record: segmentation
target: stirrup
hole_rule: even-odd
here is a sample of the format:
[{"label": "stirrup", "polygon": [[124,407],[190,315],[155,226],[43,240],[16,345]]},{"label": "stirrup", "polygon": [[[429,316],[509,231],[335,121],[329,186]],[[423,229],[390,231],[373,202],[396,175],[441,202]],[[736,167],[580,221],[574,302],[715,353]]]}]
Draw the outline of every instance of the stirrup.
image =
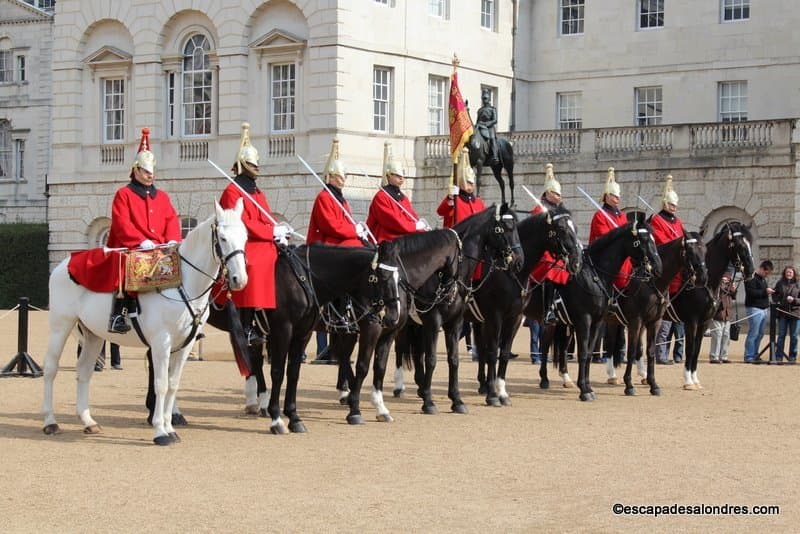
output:
[{"label": "stirrup", "polygon": [[261,345],[265,344],[267,342],[266,338],[262,335],[254,328],[249,328],[246,332],[247,342],[248,346]]},{"label": "stirrup", "polygon": [[122,334],[126,333],[131,330],[131,325],[127,323],[123,315],[118,314],[116,315],[112,315],[109,322],[108,332],[113,333],[117,333]]},{"label": "stirrup", "polygon": [[544,319],[544,323],[549,325],[553,325],[557,323],[557,318],[551,307],[547,312]]}]

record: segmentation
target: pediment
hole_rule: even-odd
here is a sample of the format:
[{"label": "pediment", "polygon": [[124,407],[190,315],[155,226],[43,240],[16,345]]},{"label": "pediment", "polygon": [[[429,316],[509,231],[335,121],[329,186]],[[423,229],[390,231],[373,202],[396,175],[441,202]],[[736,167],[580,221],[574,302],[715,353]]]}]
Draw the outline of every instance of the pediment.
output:
[{"label": "pediment", "polygon": [[278,29],[274,29],[256,40],[250,45],[250,49],[261,51],[262,53],[279,52],[296,51],[305,48],[307,41],[289,32]]},{"label": "pediment", "polygon": [[103,46],[85,59],[83,62],[93,67],[118,65],[131,63],[132,55],[115,47],[109,46]]}]

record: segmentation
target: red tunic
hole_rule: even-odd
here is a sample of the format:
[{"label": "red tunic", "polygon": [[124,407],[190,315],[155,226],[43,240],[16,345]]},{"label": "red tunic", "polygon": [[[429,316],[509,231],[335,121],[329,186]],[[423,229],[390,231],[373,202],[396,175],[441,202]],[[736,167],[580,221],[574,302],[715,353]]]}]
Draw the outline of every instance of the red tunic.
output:
[{"label": "red tunic", "polygon": [[366,224],[373,233],[378,243],[416,232],[416,222],[419,218],[414,210],[408,197],[404,196],[399,202],[408,213],[404,212],[397,204],[386,190],[382,189],[377,192],[371,203]]},{"label": "red tunic", "polygon": [[[357,235],[354,224],[346,218],[342,210],[337,204],[329,190],[322,190],[317,196],[313,206],[309,223],[307,239],[307,244],[320,243],[347,246],[364,246]],[[348,213],[352,214],[351,208],[346,200],[341,203]]]},{"label": "red tunic", "polygon": [[[682,222],[678,217],[666,213],[662,211],[654,215],[650,220],[650,224],[655,242],[657,246],[685,236]],[[669,288],[669,294],[675,294],[679,289],[682,282],[682,276],[679,271],[670,283]]]},{"label": "red tunic", "polygon": [[443,217],[443,228],[450,228],[465,219],[473,215],[486,209],[482,200],[478,197],[473,197],[466,199],[460,195],[456,195],[453,199],[447,196],[441,202],[437,209],[437,214]]},{"label": "red tunic", "polygon": [[[244,211],[242,215],[242,220],[248,231],[248,238],[245,248],[247,267],[248,283],[242,290],[232,292],[233,300],[237,307],[260,308],[272,309],[276,307],[275,286],[275,263],[277,259],[277,248],[273,240],[274,226],[265,215],[248,199],[244,197]],[[233,184],[229,184],[222,194],[219,203],[225,209],[233,208],[237,200],[245,195]],[[257,188],[250,195],[262,208],[271,213],[269,205],[263,192]],[[239,184],[248,179],[240,176],[236,179]]]},{"label": "red tunic", "polygon": [[[598,238],[614,229],[627,224],[627,218],[625,214],[605,204],[602,209],[603,213],[599,210],[595,213],[591,221],[589,243],[590,245]],[[618,274],[613,281],[614,286],[619,289],[623,289],[628,285],[633,268],[631,259],[628,256],[623,263]],[[604,212],[608,217],[603,214]]]},{"label": "red tunic", "polygon": [[[539,261],[533,268],[530,275],[531,279],[536,283],[541,283],[545,280],[549,280],[555,283],[563,285],[566,284],[569,278],[569,274],[563,261],[557,260],[549,251],[545,250],[542,255]],[[531,211],[532,216],[543,212],[545,210],[537,203]]]}]

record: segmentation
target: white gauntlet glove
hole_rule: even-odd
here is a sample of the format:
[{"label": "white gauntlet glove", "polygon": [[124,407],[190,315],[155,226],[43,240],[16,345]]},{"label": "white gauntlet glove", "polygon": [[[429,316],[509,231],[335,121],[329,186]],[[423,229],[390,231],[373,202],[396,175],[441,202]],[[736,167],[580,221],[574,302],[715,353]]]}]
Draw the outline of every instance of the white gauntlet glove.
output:
[{"label": "white gauntlet glove", "polygon": [[288,245],[288,239],[291,232],[291,228],[285,223],[280,223],[274,227],[273,234],[273,238],[276,243],[280,245]]},{"label": "white gauntlet glove", "polygon": [[426,221],[422,218],[420,218],[416,223],[414,228],[418,231],[426,231],[430,230],[430,227]]},{"label": "white gauntlet glove", "polygon": [[368,233],[365,225],[364,224],[360,222],[356,224],[355,229],[358,238],[362,240],[367,240],[368,238]]},{"label": "white gauntlet glove", "polygon": [[454,197],[458,195],[460,191],[459,187],[455,185],[451,185],[450,187],[450,191],[449,195]]},{"label": "white gauntlet glove", "polygon": [[143,241],[142,241],[139,246],[140,249],[146,250],[150,250],[154,249],[156,245],[155,244],[154,242],[148,239]]}]

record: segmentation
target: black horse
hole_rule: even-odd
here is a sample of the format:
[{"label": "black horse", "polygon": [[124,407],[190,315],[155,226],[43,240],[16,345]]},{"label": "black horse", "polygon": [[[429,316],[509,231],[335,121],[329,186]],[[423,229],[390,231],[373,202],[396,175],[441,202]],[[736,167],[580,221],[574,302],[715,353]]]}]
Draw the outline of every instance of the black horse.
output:
[{"label": "black horse", "polygon": [[[658,252],[663,268],[661,275],[648,278],[633,276],[627,286],[622,291],[617,300],[623,319],[627,324],[627,364],[624,376],[625,394],[630,396],[635,394],[631,376],[634,361],[640,364],[642,332],[646,332],[647,371],[644,383],[649,384],[651,395],[660,395],[661,391],[655,380],[655,339],[663,315],[668,305],[670,297],[667,291],[671,281],[678,273],[682,273],[682,282],[680,292],[703,286],[707,283],[708,275],[705,260],[706,250],[700,234],[695,232],[686,232],[685,236],[658,246]],[[617,362],[611,362],[610,373],[613,374],[614,366]],[[608,322],[615,321],[615,316],[608,316]],[[617,383],[612,377],[609,383]]]},{"label": "black horse", "polygon": [[[296,395],[303,352],[320,318],[319,309],[330,302],[349,295],[360,319],[391,327],[396,325],[400,317],[398,257],[395,251],[389,248],[376,250],[368,248],[315,245],[279,249],[275,272],[276,283],[276,308],[263,313],[269,331],[266,347],[269,355],[272,384],[268,412],[272,420],[270,430],[274,434],[284,434],[288,432],[305,432],[306,428],[297,411]],[[253,374],[256,378],[259,392],[267,391],[263,371],[263,350],[261,345],[250,347]],[[227,332],[231,329],[229,316],[212,309],[208,323]],[[288,431],[280,416],[280,392],[285,375],[287,380],[283,414],[289,419]]]},{"label": "black horse", "polygon": [[506,202],[505,189],[505,184],[501,173],[504,168],[509,178],[510,200],[510,204],[513,208],[515,204],[513,171],[514,167],[514,157],[512,145],[507,139],[500,137],[496,137],[497,149],[500,162],[490,165],[488,163],[491,157],[488,143],[477,131],[469,139],[466,145],[469,151],[470,165],[476,168],[477,181],[476,186],[477,194],[480,194],[480,184],[483,166],[490,166],[501,191],[501,199],[504,204]]},{"label": "black horse", "polygon": [[[518,231],[524,255],[523,267],[517,274],[506,271],[495,271],[479,282],[477,290],[473,293],[475,304],[470,306],[467,319],[473,323],[474,343],[479,358],[478,377],[481,392],[485,392],[487,405],[495,406],[510,404],[509,396],[505,388],[505,374],[512,343],[521,322],[522,312],[530,296],[530,273],[547,249],[555,258],[563,260],[568,271],[573,275],[580,271],[582,260],[582,246],[577,236],[570,212],[560,204],[553,212],[542,212],[527,218],[518,225]],[[498,347],[500,370],[495,370],[498,360]],[[488,365],[488,383],[486,370]]]},{"label": "black horse", "polygon": [[753,277],[755,270],[751,247],[752,238],[749,227],[737,221],[732,221],[725,224],[706,245],[706,261],[708,272],[708,283],[703,287],[696,287],[680,293],[672,302],[679,318],[685,323],[685,346],[684,389],[690,390],[703,389],[696,374],[703,333],[708,327],[718,305],[721,279],[730,264],[738,271],[742,271],[745,281]]},{"label": "black horse", "polygon": [[[421,324],[408,321],[399,337],[410,344],[396,349],[399,356],[405,357],[405,363],[409,365],[413,363],[418,396],[423,400],[422,411],[426,414],[435,414],[439,412],[432,398],[431,384],[436,364],[436,346],[439,329],[444,328],[449,373],[448,384],[448,396],[451,401],[451,410],[455,413],[466,413],[467,409],[460,395],[458,376],[458,338],[462,328],[466,300],[471,291],[471,278],[479,262],[485,274],[504,269],[519,270],[524,260],[518,236],[515,214],[507,205],[496,208],[492,207],[460,222],[453,229],[461,238],[462,248],[458,260],[456,277],[448,280],[443,277],[433,276],[420,287],[407,288]],[[388,357],[388,345],[380,346],[376,357],[375,386],[379,392],[382,388]],[[402,389],[402,368],[399,364],[396,376],[396,392]],[[406,259],[401,251],[401,262],[405,265]]]},{"label": "black horse", "polygon": [[[636,212],[632,221],[605,234],[585,249],[583,265],[579,273],[571,277],[567,284],[557,287],[575,334],[579,365],[578,386],[580,390],[579,399],[585,401],[596,400],[596,395],[589,384],[590,350],[595,345],[601,324],[607,313],[610,299],[613,291],[612,282],[626,258],[630,257],[635,268],[651,277],[660,275],[662,267],[649,227],[642,212]],[[542,296],[543,288],[538,286],[525,309],[525,315],[530,319],[541,321],[545,313]],[[546,362],[544,357],[540,368],[541,388],[548,388]],[[547,347],[543,336],[542,355],[546,354]]]}]

